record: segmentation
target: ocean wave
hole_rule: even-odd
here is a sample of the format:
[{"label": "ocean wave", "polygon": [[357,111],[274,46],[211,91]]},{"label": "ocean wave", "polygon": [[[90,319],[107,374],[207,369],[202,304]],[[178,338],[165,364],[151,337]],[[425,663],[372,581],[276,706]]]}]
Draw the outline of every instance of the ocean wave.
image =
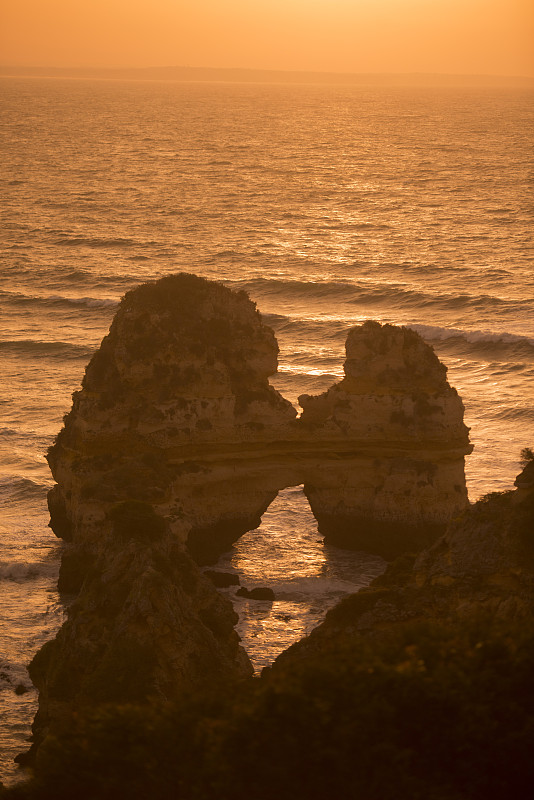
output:
[{"label": "ocean wave", "polygon": [[86,359],[94,354],[94,349],[84,345],[62,342],[46,342],[34,340],[14,340],[12,341],[0,341],[0,352],[16,355],[20,357],[29,356],[46,356],[64,359]]},{"label": "ocean wave", "polygon": [[16,292],[0,291],[0,302],[9,305],[13,305],[18,307],[31,306],[54,308],[60,307],[69,308],[83,307],[97,309],[111,308],[118,306],[118,300],[111,298],[79,297],[70,298],[62,295],[34,296]]},{"label": "ocean wave", "polygon": [[94,248],[127,248],[138,244],[135,240],[124,238],[111,238],[89,237],[74,237],[66,236],[55,240],[53,244],[61,246],[82,246]]},{"label": "ocean wave", "polygon": [[[267,587],[273,590],[276,601],[295,602],[303,602],[318,601],[322,603],[329,598],[335,600],[344,595],[353,594],[366,585],[384,569],[384,562],[378,559],[366,575],[365,570],[355,581],[338,578],[326,578],[315,576],[307,578],[303,577],[292,580],[277,580],[267,579],[263,581],[244,581],[247,589]],[[235,587],[231,587],[225,591],[236,604],[248,602],[246,598],[242,599],[235,595]]]},{"label": "ocean wave", "polygon": [[[462,329],[442,326],[435,326],[413,323],[409,323],[405,325],[420,334],[428,342],[440,350],[451,350],[457,355],[482,356],[486,359],[492,357],[498,360],[504,358],[530,360],[534,359],[534,337],[507,332],[498,332]],[[277,334],[289,334],[293,341],[310,343],[310,356],[311,346],[318,341],[323,342],[330,340],[332,344],[343,345],[350,329],[362,323],[348,317],[339,319],[308,319],[279,314],[262,314],[263,320],[274,329]]]},{"label": "ocean wave", "polygon": [[[22,283],[29,283],[33,286],[39,284],[53,289],[62,287],[66,284],[72,284],[76,286],[85,285],[95,288],[103,285],[117,287],[121,289],[137,284],[143,279],[137,274],[117,273],[110,274],[98,272],[89,269],[77,268],[78,269],[56,267],[52,273],[48,267],[38,267],[31,263],[27,267],[19,264],[5,267],[4,275],[18,284]],[[129,260],[141,258],[146,260],[146,256],[132,256]],[[3,290],[9,292],[9,288]]]},{"label": "ocean wave", "polygon": [[517,407],[499,407],[494,415],[495,418],[508,421],[526,422],[530,422],[534,423],[534,407],[523,407],[525,408]]},{"label": "ocean wave", "polygon": [[355,284],[346,282],[318,281],[312,282],[286,279],[262,278],[256,278],[249,280],[227,280],[222,282],[233,288],[244,289],[255,299],[258,294],[271,295],[280,295],[284,300],[289,297],[307,299],[313,297],[324,299],[331,297],[346,296],[347,292],[353,293],[357,290]]},{"label": "ocean wave", "polygon": [[10,562],[0,561],[0,580],[10,580],[16,582],[22,582],[35,579],[39,577],[54,578],[57,573],[57,567],[55,563],[37,562]]},{"label": "ocean wave", "polygon": [[408,326],[417,332],[427,341],[436,345],[438,350],[444,348],[451,350],[457,355],[481,356],[485,358],[505,359],[525,359],[530,360],[534,358],[534,338],[522,335],[505,332],[498,333],[489,331],[467,331],[461,329],[413,324]]},{"label": "ocean wave", "polygon": [[326,220],[324,225],[321,226],[321,230],[336,231],[360,231],[387,230],[391,230],[392,226],[386,223],[360,222],[339,222],[335,221],[329,222]]},{"label": "ocean wave", "polygon": [[282,302],[301,300],[309,302],[311,298],[325,302],[334,300],[345,304],[366,306],[387,304],[390,309],[438,307],[442,309],[458,311],[464,309],[479,310],[488,312],[498,310],[523,311],[530,300],[514,300],[488,294],[448,293],[428,292],[409,288],[406,284],[354,283],[339,281],[321,281],[309,282],[294,280],[280,280],[265,278],[257,278],[252,280],[240,280],[224,281],[228,285],[244,289],[255,299],[264,296],[279,296]]},{"label": "ocean wave", "polygon": [[232,249],[218,251],[205,260],[209,263],[216,261],[219,259],[228,259],[243,258],[243,253]]},{"label": "ocean wave", "polygon": [[3,657],[0,661],[0,690],[9,690],[14,691],[16,687],[23,686],[28,690],[34,689],[33,688],[26,669],[22,664],[14,664]]},{"label": "ocean wave", "polygon": [[56,284],[64,281],[78,285],[82,282],[89,284],[95,287],[102,285],[108,285],[122,287],[133,285],[139,282],[139,276],[125,274],[119,275],[115,274],[111,275],[99,273],[95,273],[88,270],[78,269],[61,276],[61,281],[56,281]]},{"label": "ocean wave", "polygon": [[295,337],[309,337],[312,342],[319,334],[322,342],[327,339],[337,340],[343,344],[350,329],[356,324],[354,320],[319,320],[295,318],[283,315],[275,314],[262,314],[262,318],[265,323],[273,328],[277,334],[284,333],[288,333]]},{"label": "ocean wave", "polygon": [[[298,382],[299,387],[303,381],[317,382],[318,380],[323,381],[338,382],[343,376],[343,372],[341,364],[337,373],[332,371],[331,372],[317,368],[313,368],[307,371],[305,364],[287,364],[281,363],[279,367],[276,380],[279,381],[281,377],[286,377]],[[309,363],[314,363],[311,358]]]},{"label": "ocean wave", "polygon": [[352,593],[358,590],[363,583],[361,584],[339,578],[324,578],[315,576],[308,578],[298,578],[294,580],[277,582],[270,582],[271,587],[275,593],[277,599],[308,599],[310,595],[336,595]]},{"label": "ocean wave", "polygon": [[[37,499],[43,501],[54,482],[46,483],[42,483],[23,477],[11,477],[9,478],[0,479],[0,495],[5,502],[14,502],[27,501],[31,499]],[[5,429],[0,429],[0,435],[5,435]]]},{"label": "ocean wave", "polygon": [[437,326],[433,326],[418,324],[411,324],[407,326],[416,331],[426,339],[433,340],[443,340],[454,337],[458,337],[470,342],[501,342],[513,344],[523,342],[534,346],[534,338],[518,334],[503,332],[481,331],[482,330],[468,331],[456,328]]}]

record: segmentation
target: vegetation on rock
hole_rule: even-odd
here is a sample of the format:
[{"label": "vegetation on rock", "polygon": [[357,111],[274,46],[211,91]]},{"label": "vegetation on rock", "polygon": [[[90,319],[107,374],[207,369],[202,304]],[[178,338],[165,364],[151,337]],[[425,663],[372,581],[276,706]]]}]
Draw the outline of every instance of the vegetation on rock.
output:
[{"label": "vegetation on rock", "polygon": [[492,619],[471,617],[461,627],[425,622],[401,625],[380,641],[360,641],[272,672],[226,696],[195,698],[186,703],[163,708],[110,705],[76,718],[66,737],[59,733],[44,744],[37,777],[32,785],[5,793],[7,798],[103,800],[179,799],[188,800],[248,800],[251,796],[261,800],[305,798],[320,800],[331,797],[371,800],[500,800],[504,797],[524,797],[534,778],[534,766],[531,756],[534,739],[534,637],[520,627],[496,626]]}]

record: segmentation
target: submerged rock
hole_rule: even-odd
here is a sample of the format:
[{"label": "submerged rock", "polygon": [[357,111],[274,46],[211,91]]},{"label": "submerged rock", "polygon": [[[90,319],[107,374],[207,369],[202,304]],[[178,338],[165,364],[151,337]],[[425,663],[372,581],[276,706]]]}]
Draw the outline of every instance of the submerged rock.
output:
[{"label": "submerged rock", "polygon": [[244,587],[240,587],[236,592],[236,596],[244,597],[250,599],[262,601],[269,601],[271,602],[275,600],[275,595],[273,590],[267,587],[256,587],[250,590]]},{"label": "submerged rock", "polygon": [[278,344],[248,296],[193,275],[181,274],[138,287],[125,295],[108,334],[88,365],[81,390],[73,395],[73,406],[47,458],[57,484],[49,495],[52,530],[67,542],[60,574],[59,590],[77,595],[57,639],[46,644],[31,664],[31,677],[40,691],[40,705],[34,728],[36,746],[78,707],[112,701],[139,703],[173,699],[219,681],[228,683],[251,674],[251,665],[232,626],[236,619],[229,600],[218,593],[196,565],[211,562],[245,532],[259,525],[261,517],[280,489],[303,483],[321,532],[333,543],[389,554],[434,540],[450,518],[467,507],[463,456],[470,451],[461,400],[446,381],[446,371],[428,345],[412,330],[369,322],[349,332],[344,380],[319,397],[302,396],[303,415],[297,420],[295,409],[267,381],[277,368]]}]

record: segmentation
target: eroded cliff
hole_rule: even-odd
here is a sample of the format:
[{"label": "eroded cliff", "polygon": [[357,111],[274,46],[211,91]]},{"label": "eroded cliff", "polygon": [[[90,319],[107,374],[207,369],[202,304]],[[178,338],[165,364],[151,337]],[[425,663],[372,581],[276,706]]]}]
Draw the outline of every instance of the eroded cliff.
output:
[{"label": "eroded cliff", "polygon": [[451,517],[467,507],[463,456],[470,451],[461,400],[446,380],[446,371],[428,345],[411,330],[369,322],[349,332],[344,379],[319,398],[302,397],[303,417],[267,381],[277,368],[278,344],[247,295],[192,275],[181,274],[139,287],[125,295],[106,338],[88,366],[83,383],[48,458],[56,484],[49,497],[52,529],[66,541],[59,579],[60,591],[76,596],[60,634],[37,655],[30,670],[41,697],[35,725],[36,744],[78,707],[119,699],[130,702],[172,699],[218,680],[225,684],[250,674],[250,663],[238,643],[231,606],[201,574],[196,564],[210,562],[242,534],[258,525],[262,515],[281,487],[303,484],[322,533],[335,542],[388,555],[433,541]]},{"label": "eroded cliff", "polygon": [[151,797],[162,800],[179,795],[187,800],[268,798],[368,797],[389,800],[493,800],[529,796],[534,774],[532,759],[534,704],[532,673],[534,662],[534,492],[531,470],[518,481],[518,491],[488,496],[453,522],[444,538],[417,557],[402,556],[375,584],[342,602],[316,631],[281,656],[260,678],[239,685],[216,703],[180,702],[160,707],[111,705],[82,711],[71,726],[44,746],[34,782],[20,792],[6,792],[14,800],[71,799]]}]

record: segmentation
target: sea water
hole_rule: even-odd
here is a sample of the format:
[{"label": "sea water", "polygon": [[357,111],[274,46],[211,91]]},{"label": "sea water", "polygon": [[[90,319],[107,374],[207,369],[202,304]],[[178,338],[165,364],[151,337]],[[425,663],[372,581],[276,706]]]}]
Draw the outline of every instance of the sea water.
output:
[{"label": "sea water", "polygon": [[[25,747],[36,699],[24,665],[62,623],[63,613],[55,588],[61,546],[47,527],[46,493],[52,482],[44,457],[79,386],[86,363],[108,329],[120,296],[137,284],[179,271],[193,272],[249,292],[280,341],[280,369],[271,383],[296,405],[299,393],[320,393],[341,377],[345,336],[350,327],[369,318],[413,327],[434,347],[463,399],[475,449],[466,466],[470,498],[512,487],[521,448],[533,445],[534,399],[534,279],[532,237],[532,166],[533,96],[522,90],[385,88],[3,79],[0,130],[3,246],[0,291],[0,493],[2,504],[0,551],[0,691],[2,768],[9,779],[13,755]],[[238,630],[257,670],[314,627],[338,598],[366,584],[385,567],[377,557],[324,546],[300,486],[280,492],[258,530],[245,535],[217,566],[240,574],[244,586],[270,586],[278,599],[272,604],[238,600]]]}]

